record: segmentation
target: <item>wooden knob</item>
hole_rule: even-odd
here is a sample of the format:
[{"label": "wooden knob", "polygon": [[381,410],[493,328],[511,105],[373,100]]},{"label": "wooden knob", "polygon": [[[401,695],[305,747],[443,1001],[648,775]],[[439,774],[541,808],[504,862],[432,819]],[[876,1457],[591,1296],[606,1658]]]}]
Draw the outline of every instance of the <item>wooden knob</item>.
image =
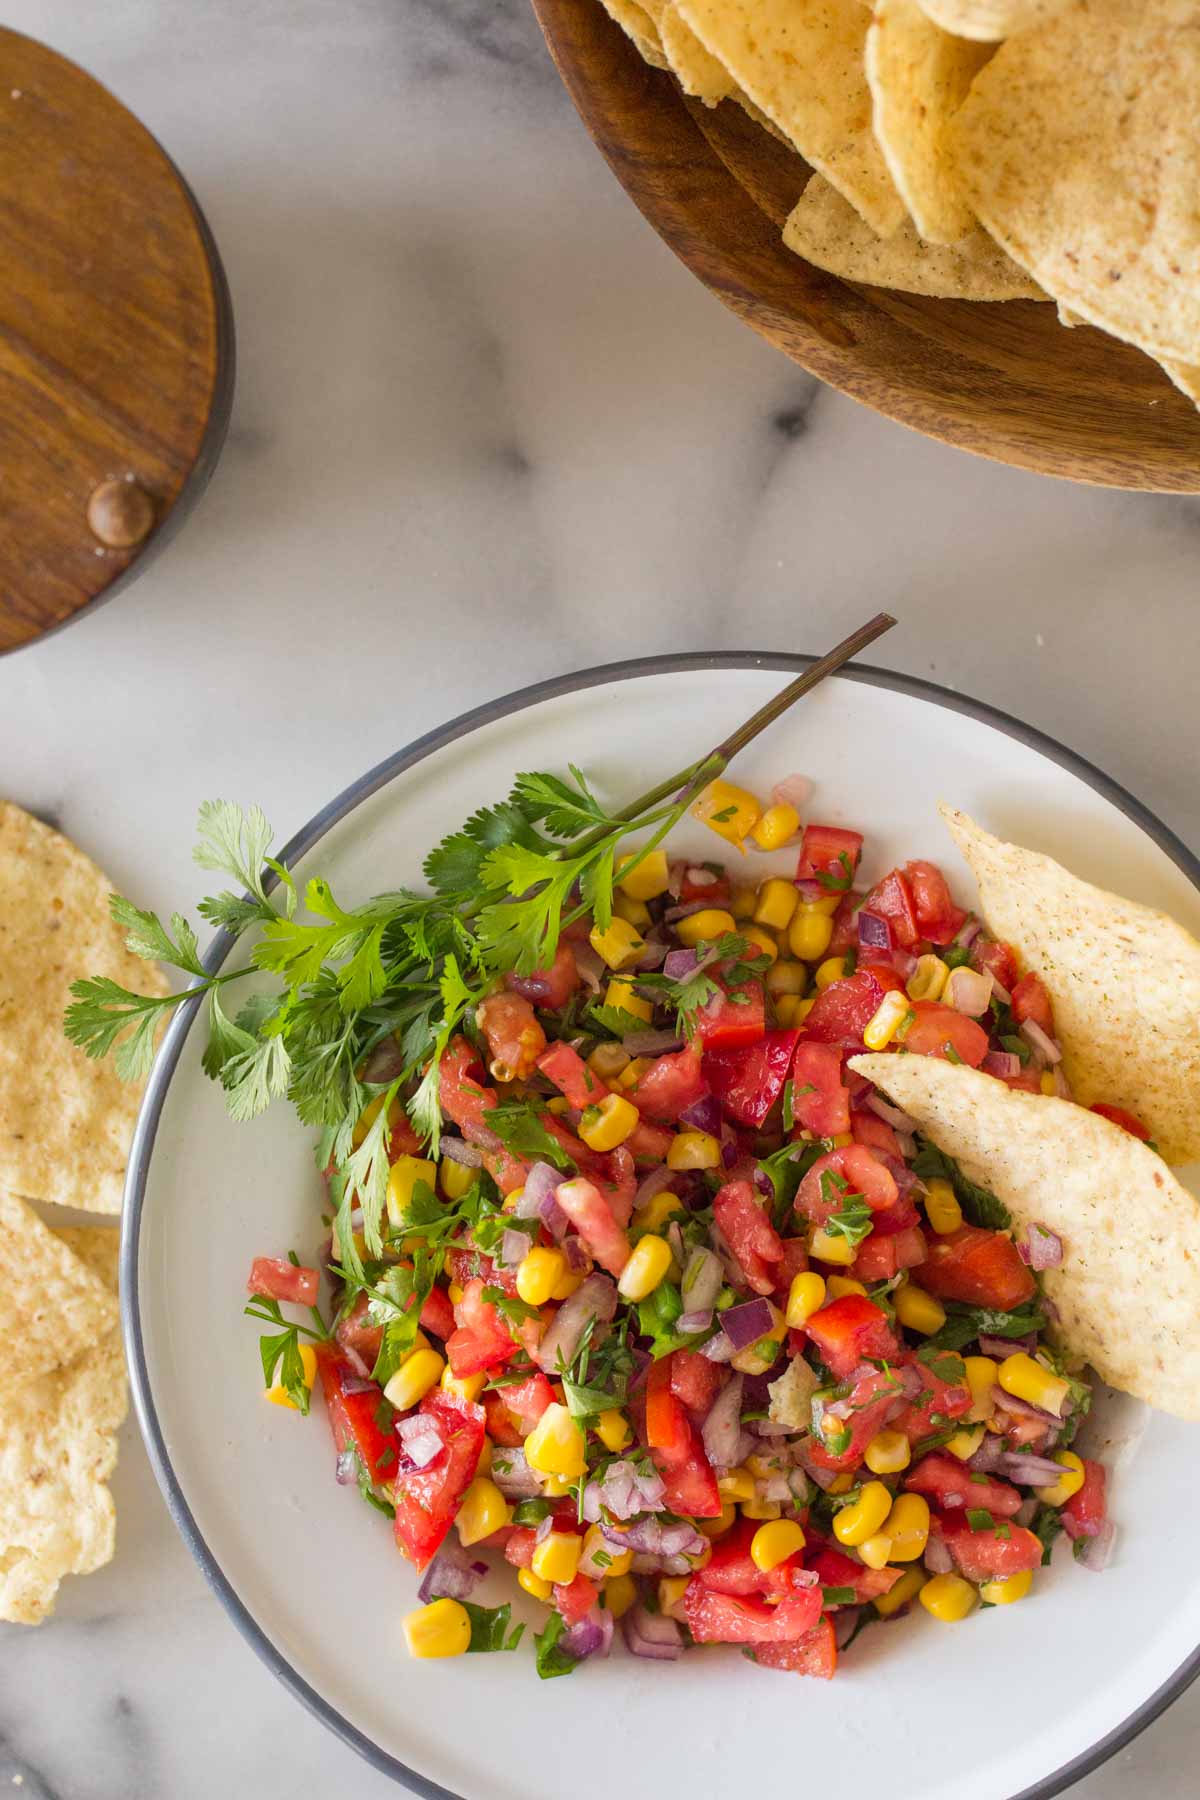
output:
[{"label": "wooden knob", "polygon": [[129,548],[143,542],[154,524],[154,503],[144,489],[131,476],[124,479],[112,479],[99,484],[92,492],[87,505],[87,521],[91,530],[101,543],[110,548]]}]

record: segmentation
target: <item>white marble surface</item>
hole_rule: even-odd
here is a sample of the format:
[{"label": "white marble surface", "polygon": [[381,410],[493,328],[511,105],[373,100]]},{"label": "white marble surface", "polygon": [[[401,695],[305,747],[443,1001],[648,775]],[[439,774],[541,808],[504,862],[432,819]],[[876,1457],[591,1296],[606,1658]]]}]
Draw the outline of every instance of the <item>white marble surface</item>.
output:
[{"label": "white marble surface", "polygon": [[[5,19],[81,60],[138,112],[187,172],[221,243],[237,311],[240,370],[233,428],[211,491],[175,547],[112,607],[0,665],[0,787],[54,817],[147,905],[189,904],[200,889],[188,859],[196,803],[213,794],[259,799],[284,835],[372,761],[460,708],[546,674],[626,655],[684,648],[820,649],[882,604],[903,620],[875,659],[975,694],[1044,727],[1121,778],[1192,844],[1200,843],[1195,706],[1200,502],[1088,491],[1013,472],[922,441],[815,384],[736,323],[675,262],[616,189],[560,91],[523,0],[9,0]],[[55,1620],[35,1632],[0,1627],[0,1778],[39,1800],[202,1800],[216,1793],[383,1795],[394,1790],[306,1716],[242,1645],[175,1536],[131,1424],[116,1479],[120,1550],[110,1569],[66,1585]],[[1077,1792],[1089,1800],[1194,1794],[1200,1732],[1200,1688]],[[1039,1674],[1052,1694],[1056,1644]]]}]

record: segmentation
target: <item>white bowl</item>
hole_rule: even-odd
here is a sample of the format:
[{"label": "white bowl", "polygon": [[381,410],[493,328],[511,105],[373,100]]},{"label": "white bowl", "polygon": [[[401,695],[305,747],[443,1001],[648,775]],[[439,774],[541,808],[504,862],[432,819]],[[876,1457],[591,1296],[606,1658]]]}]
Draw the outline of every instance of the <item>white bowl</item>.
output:
[{"label": "white bowl", "polygon": [[[333,1481],[332,1444],[318,1403],[310,1420],[262,1404],[255,1324],[241,1316],[250,1257],[314,1251],[323,1234],[310,1138],[282,1104],[251,1127],[234,1125],[200,1067],[202,1039],[189,1005],[169,1031],[151,1081],[132,1153],[122,1258],[123,1309],[136,1406],[154,1468],[180,1530],[238,1629],[304,1703],[374,1764],[418,1792],[483,1800],[610,1800],[613,1793],[708,1795],[823,1788],[846,1800],[886,1791],[896,1800],[994,1800],[1055,1793],[1129,1740],[1200,1672],[1200,1574],[1189,1507],[1198,1438],[1183,1425],[1124,1403],[1100,1412],[1096,1433],[1139,1432],[1112,1485],[1118,1552],[1103,1576],[1077,1568],[1062,1546],[1029,1600],[947,1629],[922,1614],[866,1633],[831,1684],[754,1668],[731,1649],[688,1654],[676,1664],[642,1664],[622,1653],[542,1687],[527,1649],[470,1662],[410,1662],[399,1627],[418,1585],[381,1518]],[[970,891],[934,811],[945,797],[1001,833],[1053,853],[1084,877],[1164,908],[1200,934],[1200,863],[1158,822],[1108,778],[1047,739],[986,707],[908,678],[863,668],[823,684],[738,760],[736,776],[760,791],[797,769],[816,779],[813,814],[866,832],[871,877],[905,856],[944,861],[960,893]],[[515,771],[581,764],[609,798],[627,798],[708,748],[780,687],[805,658],[719,654],[627,663],[545,683],[468,714],[400,752],[325,807],[284,852],[303,876],[320,869],[345,901],[418,879],[423,852],[480,804],[503,796]],[[514,1598],[520,1617],[540,1616],[502,1571],[490,1577],[484,1599]],[[712,854],[712,839],[698,828],[678,834],[685,851]]]}]

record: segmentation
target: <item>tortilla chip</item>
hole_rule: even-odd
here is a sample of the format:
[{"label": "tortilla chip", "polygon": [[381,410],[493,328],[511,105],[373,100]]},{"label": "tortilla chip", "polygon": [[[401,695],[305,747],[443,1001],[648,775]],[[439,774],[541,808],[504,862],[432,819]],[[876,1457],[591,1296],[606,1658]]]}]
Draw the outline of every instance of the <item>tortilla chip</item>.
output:
[{"label": "tortilla chip", "polygon": [[1072,0],[920,0],[921,7],[930,19],[945,31],[967,39],[996,42],[1046,22],[1065,7]]},{"label": "tortilla chip", "polygon": [[635,0],[600,0],[611,19],[626,33],[645,61],[655,67],[666,70],[668,66],[656,25],[647,10]]},{"label": "tortilla chip", "polygon": [[664,53],[684,92],[711,106],[738,94],[737,84],[718,60],[707,50],[681,16],[673,0],[668,0],[663,7],[659,27]]},{"label": "tortilla chip", "polygon": [[998,301],[1019,298],[1045,299],[1044,295],[983,231],[976,229],[951,246],[925,244],[908,221],[887,239],[880,239],[830,185],[815,175],[784,226],[784,244],[808,261],[844,279],[910,292],[944,297]]},{"label": "tortilla chip", "polygon": [[976,879],[983,916],[994,935],[1014,945],[1027,968],[1039,972],[1052,998],[1064,1067],[1073,1095],[1084,1107],[1100,1099],[1123,1107],[1143,1120],[1168,1163],[1183,1163],[1200,1157],[1200,944],[1166,914],[1102,891],[1076,878],[1047,856],[995,839],[964,814],[944,806],[939,811]]},{"label": "tortilla chip", "polygon": [[783,131],[801,155],[833,184],[878,233],[886,235],[900,227],[906,214],[872,131],[870,97],[863,65],[866,34],[871,15],[858,0],[676,0],[678,11],[706,47],[729,72],[747,96]]},{"label": "tortilla chip", "polygon": [[109,1284],[95,1274],[24,1202],[0,1191],[0,1390],[21,1378],[35,1378],[70,1361],[117,1325],[117,1310]]},{"label": "tortilla chip", "polygon": [[1200,7],[1198,0],[1079,0],[1045,25],[1007,40],[979,75],[949,131],[969,201],[985,226],[1052,296],[1088,321],[1166,361],[1200,362]]},{"label": "tortilla chip", "polygon": [[[37,1379],[0,1385],[0,1620],[35,1625],[52,1611],[58,1587],[65,1574],[90,1572],[111,1559],[115,1542],[115,1507],[105,1483],[116,1463],[116,1432],[127,1411],[126,1378],[119,1333],[114,1329],[65,1367]],[[117,1231],[83,1227],[61,1234],[72,1252],[115,1289]]]},{"label": "tortilla chip", "polygon": [[953,244],[975,228],[976,220],[963,191],[949,146],[946,125],[965,99],[974,76],[992,54],[990,48],[951,36],[932,23],[915,0],[877,0],[866,42],[866,71],[874,107],[872,124],[889,170],[922,240],[942,244]]},{"label": "tortilla chip", "polygon": [[141,1098],[141,1085],[121,1082],[110,1062],[93,1060],[66,1040],[62,1026],[71,982],[82,976],[105,976],[146,995],[167,992],[160,970],[126,950],[123,933],[108,913],[111,884],[91,860],[71,842],[12,803],[0,803],[0,1054],[0,1187],[23,1197],[103,1213],[119,1213],[129,1143]]},{"label": "tortilla chip", "polygon": [[850,1067],[874,1083],[975,1181],[991,1190],[1009,1210],[1019,1233],[1038,1222],[1064,1241],[1063,1264],[1044,1272],[1045,1293],[1059,1311],[1052,1335],[1070,1352],[1086,1358],[1107,1383],[1181,1418],[1200,1419],[1200,1202],[1175,1179],[1160,1157],[1123,1129],[1071,1102],[1017,1090],[980,1071],[928,1056],[877,1054],[851,1058]]}]

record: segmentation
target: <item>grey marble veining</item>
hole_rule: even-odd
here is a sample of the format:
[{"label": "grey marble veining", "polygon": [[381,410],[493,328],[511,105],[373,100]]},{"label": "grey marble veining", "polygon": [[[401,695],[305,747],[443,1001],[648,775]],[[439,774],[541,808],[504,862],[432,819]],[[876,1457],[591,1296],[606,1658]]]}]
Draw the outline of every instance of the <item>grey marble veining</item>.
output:
[{"label": "grey marble veining", "polygon": [[[1194,691],[1200,639],[1200,501],[1114,494],[1041,480],[921,440],[818,385],[755,338],[697,286],[627,203],[581,131],[522,0],[113,0],[10,0],[5,20],[73,55],[135,109],[186,171],[222,244],[237,312],[240,370],[233,428],[209,496],[170,553],[112,606],[0,666],[0,788],[63,825],[146,905],[190,905],[201,888],[188,856],[195,805],[213,794],[259,799],[284,836],[364,767],[455,711],[543,675],[610,658],[682,648],[820,649],[882,605],[903,619],[876,659],[977,695],[1045,728],[1122,779],[1192,844],[1200,842]],[[311,1721],[258,1664],[227,1622],[173,1531],[131,1425],[116,1478],[120,1549],[112,1567],[64,1587],[56,1619],[36,1632],[0,1627],[0,1780],[34,1800],[210,1800],[213,1793],[383,1795],[395,1791]],[[1194,1694],[1077,1791],[1087,1800],[1191,1795],[1200,1747],[1200,1694]]]}]

